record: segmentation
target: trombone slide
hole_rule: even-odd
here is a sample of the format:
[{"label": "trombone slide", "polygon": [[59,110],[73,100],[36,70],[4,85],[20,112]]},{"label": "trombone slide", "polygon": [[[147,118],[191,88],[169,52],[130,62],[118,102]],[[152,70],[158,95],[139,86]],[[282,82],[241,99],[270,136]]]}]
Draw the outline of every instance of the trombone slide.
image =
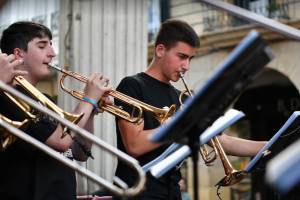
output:
[{"label": "trombone slide", "polygon": [[118,187],[114,185],[110,182],[100,177],[96,174],[86,169],[79,165],[75,162],[70,160],[46,145],[38,141],[20,130],[0,119],[0,126],[1,126],[16,136],[21,138],[40,149],[49,155],[82,174],[87,177],[114,194],[119,196],[130,197],[134,196],[140,193],[144,186],[146,180],[145,173],[139,164],[137,160],[133,158],[109,144],[100,139],[94,135],[67,120],[68,119],[63,118],[54,112],[32,100],[32,99],[17,91],[4,83],[0,81],[0,89],[11,94],[11,95],[16,97],[27,103],[35,109],[45,113],[73,131],[75,133],[92,142],[96,145],[102,149],[115,156],[119,158],[119,160],[124,161],[130,167],[136,170],[138,176],[138,180],[132,187],[128,188],[124,188]]}]

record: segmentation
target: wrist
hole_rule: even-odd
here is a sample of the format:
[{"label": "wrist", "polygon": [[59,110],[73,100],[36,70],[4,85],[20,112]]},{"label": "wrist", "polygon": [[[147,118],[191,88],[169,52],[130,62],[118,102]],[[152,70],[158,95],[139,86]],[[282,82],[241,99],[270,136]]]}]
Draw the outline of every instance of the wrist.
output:
[{"label": "wrist", "polygon": [[88,97],[84,97],[83,96],[82,101],[89,103],[91,106],[92,104],[93,110],[97,110],[98,108],[97,100],[96,102],[95,100]]}]

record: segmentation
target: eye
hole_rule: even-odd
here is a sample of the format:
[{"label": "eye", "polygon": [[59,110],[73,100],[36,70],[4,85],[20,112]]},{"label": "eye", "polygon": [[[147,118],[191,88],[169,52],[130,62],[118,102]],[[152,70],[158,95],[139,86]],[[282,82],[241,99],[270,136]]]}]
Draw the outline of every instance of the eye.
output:
[{"label": "eye", "polygon": [[188,58],[188,56],[184,54],[180,54],[182,53],[178,54],[178,57],[183,60]]},{"label": "eye", "polygon": [[45,45],[38,45],[39,50],[40,49],[43,49],[47,46]]}]

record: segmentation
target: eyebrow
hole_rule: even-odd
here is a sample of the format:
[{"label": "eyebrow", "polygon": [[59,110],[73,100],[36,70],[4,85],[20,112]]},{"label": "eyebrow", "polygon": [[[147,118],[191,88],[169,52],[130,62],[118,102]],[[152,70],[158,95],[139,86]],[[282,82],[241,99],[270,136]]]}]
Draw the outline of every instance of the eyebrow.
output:
[{"label": "eyebrow", "polygon": [[178,54],[187,58],[191,59],[195,56],[194,55],[190,56],[184,53],[180,52],[178,52]]},{"label": "eyebrow", "polygon": [[36,43],[37,44],[39,45],[40,44],[46,45],[48,42],[51,46],[52,44],[52,42],[47,40],[41,40]]}]

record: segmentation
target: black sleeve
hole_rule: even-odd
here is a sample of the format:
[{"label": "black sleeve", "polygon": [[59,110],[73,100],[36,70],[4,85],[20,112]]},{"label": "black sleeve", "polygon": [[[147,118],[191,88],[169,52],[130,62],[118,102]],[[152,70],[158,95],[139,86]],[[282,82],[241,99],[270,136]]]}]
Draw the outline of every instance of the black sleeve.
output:
[{"label": "black sleeve", "polygon": [[[50,135],[54,132],[57,126],[57,122],[51,118],[49,116],[38,111],[30,111],[31,114],[37,115],[38,119],[38,120],[34,121],[30,120],[27,126],[23,130],[24,132],[42,142],[45,142]],[[28,118],[26,114],[18,107],[2,92],[0,94],[0,102],[1,104],[0,113],[10,119],[16,121],[22,121],[27,118]],[[22,90],[22,88],[18,87],[16,88],[21,92],[26,94],[26,91]],[[50,96],[46,95],[46,97],[53,101]]]},{"label": "black sleeve", "polygon": [[38,140],[42,142],[45,142],[56,129],[57,127],[57,123],[52,119],[47,116],[42,116],[37,122],[33,122],[29,123],[29,124],[25,131],[27,133]]},{"label": "black sleeve", "polygon": [[[28,126],[26,130],[27,133],[38,140],[42,142],[45,142],[52,134],[56,129],[58,125],[57,121],[49,116],[49,115],[42,113],[38,111],[34,111],[34,113],[36,113],[38,115],[39,119],[35,122],[32,121]],[[46,94],[44,94],[48,99],[54,102],[55,102],[53,98],[50,96]]]},{"label": "black sleeve", "polygon": [[[130,77],[126,77],[122,80],[121,81],[116,90],[126,95],[135,99],[141,100],[141,89],[138,83],[134,78]],[[125,111],[131,114],[132,112],[135,117],[137,110],[133,108],[135,107],[129,105],[128,102],[121,101],[117,99],[114,99],[114,101],[115,105],[120,107]]]}]

